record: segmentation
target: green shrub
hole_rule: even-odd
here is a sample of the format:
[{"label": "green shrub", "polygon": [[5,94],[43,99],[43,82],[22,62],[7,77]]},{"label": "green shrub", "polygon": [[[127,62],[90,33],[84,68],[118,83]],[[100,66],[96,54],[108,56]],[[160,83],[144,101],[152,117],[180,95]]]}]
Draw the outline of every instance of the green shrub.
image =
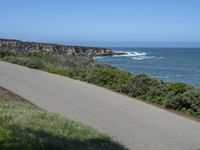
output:
[{"label": "green shrub", "polygon": [[47,66],[43,69],[46,71],[52,73],[61,75],[65,76],[69,76],[69,74],[68,69],[67,69],[60,67],[52,65],[48,65],[50,64],[46,65]]},{"label": "green shrub", "polygon": [[31,68],[40,69],[44,68],[44,64],[40,59],[33,57],[31,58],[26,60],[26,66]]},{"label": "green shrub", "polygon": [[83,72],[87,75],[84,76],[86,81],[92,83],[106,87],[113,90],[118,91],[120,92],[123,85],[128,84],[128,82],[132,75],[129,73],[125,71],[120,70],[116,68],[110,67],[111,68],[98,67],[100,68],[87,69],[88,71]]},{"label": "green shrub", "polygon": [[184,94],[186,98],[187,96],[187,101],[185,101],[186,105],[186,109],[190,110],[189,113],[196,116],[200,116],[200,88],[189,87],[185,93]]},{"label": "green shrub", "polygon": [[25,58],[17,57],[9,56],[11,57],[5,57],[3,60],[7,61],[11,63],[22,65],[23,65],[27,64],[25,62]]},{"label": "green shrub", "polygon": [[187,87],[187,88],[184,93],[176,93],[172,91],[167,95],[164,105],[165,108],[179,110],[195,116],[200,116],[200,89],[198,88],[191,87]]},{"label": "green shrub", "polygon": [[129,89],[128,93],[129,95],[134,97],[138,97],[142,95],[145,95],[147,93],[151,86],[156,86],[158,84],[157,80],[154,79],[144,74],[139,74],[141,75],[138,75],[132,78],[130,82],[128,84],[126,88],[127,89]]},{"label": "green shrub", "polygon": [[29,58],[17,57],[5,57],[4,60],[5,60],[12,63],[21,65],[31,68],[39,69],[43,69],[44,68],[44,64],[43,61],[38,58],[34,57]]},{"label": "green shrub", "polygon": [[2,51],[4,52],[0,52],[0,58],[8,57],[9,56],[16,56],[15,53],[8,51]]},{"label": "green shrub", "polygon": [[163,105],[165,108],[179,110],[183,107],[183,103],[181,102],[185,101],[182,99],[185,99],[184,94],[180,93],[176,94],[174,92],[170,91],[167,95],[165,101]]},{"label": "green shrub", "polygon": [[186,91],[187,87],[187,85],[183,83],[169,83],[168,86],[169,90],[175,93],[176,94],[180,93],[184,93]]},{"label": "green shrub", "polygon": [[148,96],[145,98],[143,98],[151,102],[158,104],[163,105],[163,103],[166,97],[166,94],[167,92],[165,83],[159,82],[157,81],[158,83],[151,86],[148,90],[146,94]]},{"label": "green shrub", "polygon": [[41,58],[46,54],[44,52],[32,51],[34,52],[30,52],[26,55],[29,57],[34,57]]}]

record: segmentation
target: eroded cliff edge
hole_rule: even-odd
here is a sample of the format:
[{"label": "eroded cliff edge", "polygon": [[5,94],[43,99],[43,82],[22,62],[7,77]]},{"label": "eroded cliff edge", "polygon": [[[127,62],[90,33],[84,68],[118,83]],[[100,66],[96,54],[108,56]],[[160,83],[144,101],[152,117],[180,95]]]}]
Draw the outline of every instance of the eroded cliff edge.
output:
[{"label": "eroded cliff edge", "polygon": [[57,53],[67,55],[74,55],[93,56],[111,56],[115,53],[110,49],[106,48],[94,47],[74,46],[68,45],[63,45],[47,43],[29,42],[25,42],[17,40],[7,39],[0,39],[0,52],[4,51],[21,52],[30,52],[34,51],[49,52]]}]

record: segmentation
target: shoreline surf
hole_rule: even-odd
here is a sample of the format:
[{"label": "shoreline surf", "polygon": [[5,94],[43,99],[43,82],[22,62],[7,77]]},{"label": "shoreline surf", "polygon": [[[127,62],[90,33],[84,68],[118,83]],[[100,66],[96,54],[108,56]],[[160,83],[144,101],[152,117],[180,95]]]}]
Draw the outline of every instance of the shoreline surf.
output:
[{"label": "shoreline surf", "polygon": [[110,48],[116,53],[123,53],[120,55],[106,56],[94,57],[95,60],[129,71],[136,74],[144,73],[150,76],[158,78],[165,81],[176,82],[180,82],[197,86],[200,85],[200,59],[199,61],[200,55],[200,48],[133,48],[124,48],[121,47],[117,48]]}]

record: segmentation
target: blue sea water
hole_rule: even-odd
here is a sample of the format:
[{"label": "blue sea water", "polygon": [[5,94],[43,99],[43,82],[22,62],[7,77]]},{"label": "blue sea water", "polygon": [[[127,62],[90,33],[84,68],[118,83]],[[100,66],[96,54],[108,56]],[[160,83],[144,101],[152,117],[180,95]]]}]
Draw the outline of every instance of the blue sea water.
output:
[{"label": "blue sea water", "polygon": [[122,48],[112,48],[113,51],[119,52],[124,52],[127,54],[119,56],[115,56],[95,57],[95,59],[104,63],[106,63],[116,67],[130,71],[136,74],[144,73],[149,75],[160,79],[166,81],[179,82],[186,83],[194,85],[200,85],[200,48],[124,48],[120,47]]}]

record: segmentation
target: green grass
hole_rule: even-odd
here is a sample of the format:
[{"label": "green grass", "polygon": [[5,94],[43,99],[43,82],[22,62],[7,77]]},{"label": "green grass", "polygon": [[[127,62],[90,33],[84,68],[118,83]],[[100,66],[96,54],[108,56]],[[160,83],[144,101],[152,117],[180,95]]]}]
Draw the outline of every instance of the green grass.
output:
[{"label": "green grass", "polygon": [[181,83],[171,83],[162,81],[148,76],[144,74],[136,75],[126,71],[97,62],[92,59],[87,57],[67,56],[56,54],[50,53],[34,52],[30,53],[16,54],[9,52],[0,52],[0,58],[5,61],[26,66],[32,68],[34,68],[61,75],[66,76],[79,80],[98,85],[109,89],[118,92],[137,98],[141,100],[150,102],[161,106],[165,108],[180,111],[193,116],[200,118],[200,88],[185,84]]},{"label": "green grass", "polygon": [[126,148],[112,141],[111,139],[104,135],[99,133],[95,130],[91,128],[83,126],[79,123],[69,120],[57,114],[50,113],[35,106],[31,104],[26,102],[16,101],[10,100],[0,95],[0,149],[3,150],[68,150],[66,149],[73,150],[122,150]]}]

